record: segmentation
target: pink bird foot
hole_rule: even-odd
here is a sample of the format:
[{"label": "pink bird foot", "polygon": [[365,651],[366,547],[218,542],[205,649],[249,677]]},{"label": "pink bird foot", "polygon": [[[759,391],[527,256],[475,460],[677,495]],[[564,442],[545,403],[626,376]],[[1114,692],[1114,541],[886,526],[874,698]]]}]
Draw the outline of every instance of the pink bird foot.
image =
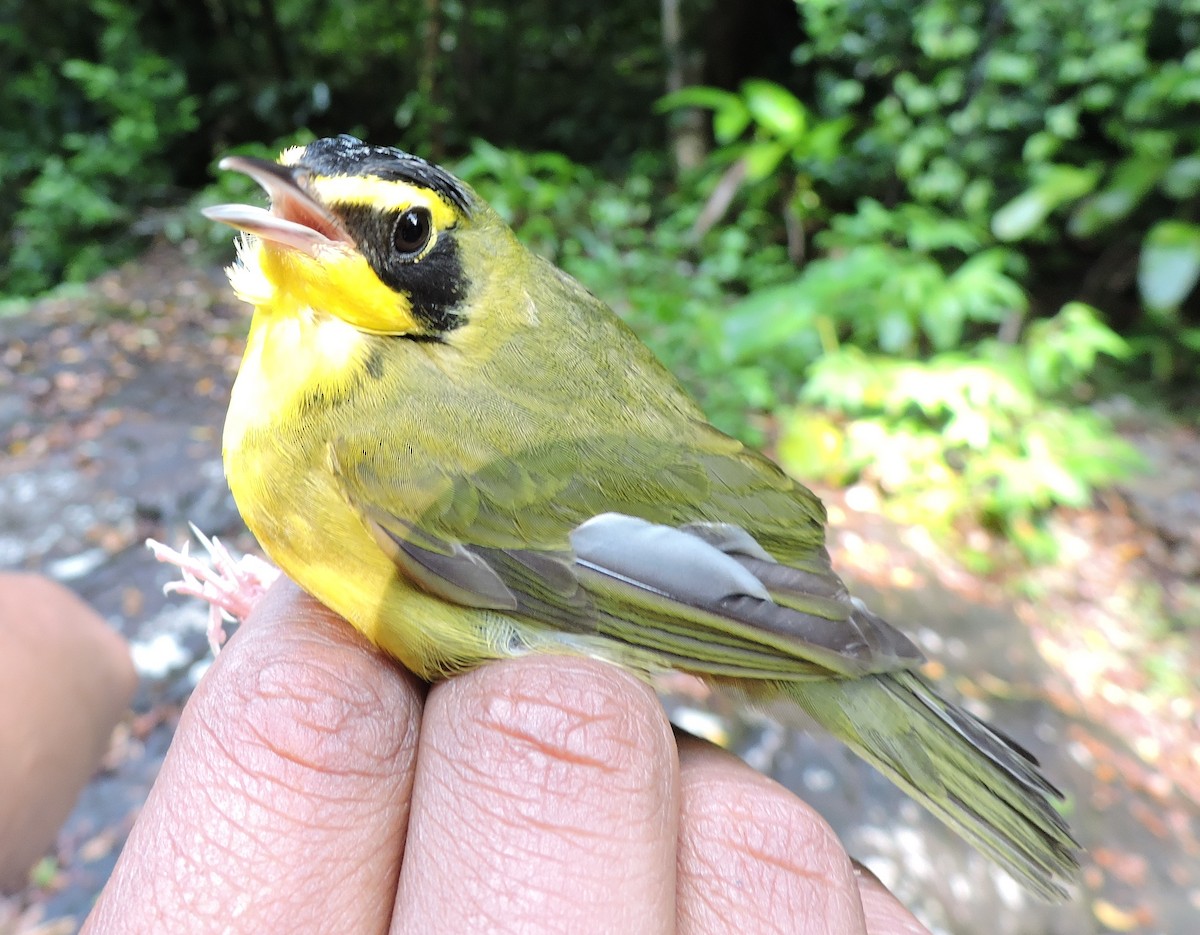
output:
[{"label": "pink bird foot", "polygon": [[268,588],[282,574],[278,568],[258,556],[247,554],[235,559],[224,544],[215,537],[209,538],[190,523],[193,533],[209,553],[207,559],[190,555],[188,542],[178,551],[150,538],[145,543],[157,560],[177,567],[182,572],[182,580],[170,582],[164,586],[164,593],[194,596],[209,604],[208,640],[215,656],[225,641],[224,622],[244,621]]}]

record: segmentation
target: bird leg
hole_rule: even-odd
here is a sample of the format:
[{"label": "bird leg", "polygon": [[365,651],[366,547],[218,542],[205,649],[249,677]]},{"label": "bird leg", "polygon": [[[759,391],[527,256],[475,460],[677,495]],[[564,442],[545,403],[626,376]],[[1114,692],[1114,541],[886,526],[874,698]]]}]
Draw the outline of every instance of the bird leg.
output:
[{"label": "bird leg", "polygon": [[149,538],[146,544],[157,560],[177,567],[182,572],[182,580],[168,582],[163,589],[165,594],[180,594],[197,597],[209,604],[209,623],[206,635],[215,656],[226,639],[223,623],[244,621],[268,588],[280,575],[279,569],[258,556],[247,554],[235,559],[226,546],[215,537],[209,538],[193,525],[189,524],[194,534],[208,553],[207,559],[189,554],[189,543],[185,543],[180,551]]}]

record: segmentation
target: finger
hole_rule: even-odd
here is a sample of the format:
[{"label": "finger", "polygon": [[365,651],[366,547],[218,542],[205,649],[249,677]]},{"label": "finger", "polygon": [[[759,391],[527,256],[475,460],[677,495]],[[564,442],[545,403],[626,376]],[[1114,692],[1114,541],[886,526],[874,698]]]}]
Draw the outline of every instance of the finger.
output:
[{"label": "finger", "polygon": [[397,900],[395,932],[647,933],[674,932],[677,770],[674,741],[660,705],[650,689],[613,666],[582,658],[526,657],[484,667],[433,688],[426,706],[406,855]]},{"label": "finger", "polygon": [[736,931],[762,933],[864,933],[866,928],[856,880],[847,854],[831,828],[812,808],[778,784],[757,773],[731,755],[696,739],[680,740],[681,826],[678,860],[678,932],[682,935],[705,935]]},{"label": "finger", "polygon": [[931,935],[930,931],[913,916],[870,870],[858,862],[854,862],[867,928],[868,935]]},{"label": "finger", "polygon": [[344,622],[281,579],[221,653],[189,701],[160,774],[110,880],[85,927],[86,933],[160,931],[197,932],[384,931],[390,916],[404,839],[423,692],[416,680],[378,655]]}]

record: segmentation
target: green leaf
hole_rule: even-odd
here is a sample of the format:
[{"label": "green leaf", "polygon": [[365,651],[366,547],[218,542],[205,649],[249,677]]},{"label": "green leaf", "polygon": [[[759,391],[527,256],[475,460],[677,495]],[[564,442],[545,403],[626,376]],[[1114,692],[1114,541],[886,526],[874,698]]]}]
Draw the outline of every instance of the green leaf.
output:
[{"label": "green leaf", "polygon": [[1132,156],[1117,166],[1107,186],[1081,203],[1073,213],[1069,223],[1070,233],[1077,237],[1090,237],[1124,218],[1134,210],[1162,177],[1166,167],[1166,160],[1154,155]]},{"label": "green leaf", "polygon": [[1020,239],[1026,236],[1038,227],[1054,208],[1037,189],[1030,189],[1015,197],[997,211],[992,220],[992,232],[1001,241],[1011,241]]},{"label": "green leaf", "polygon": [[748,80],[742,86],[745,103],[753,117],[769,134],[783,141],[796,141],[803,133],[807,123],[807,112],[805,106],[789,91],[777,84],[762,80]]},{"label": "green leaf", "polygon": [[727,311],[722,324],[722,343],[733,360],[739,362],[769,356],[778,348],[792,342],[807,347],[809,360],[819,352],[813,323],[815,304],[804,280],[795,280],[772,287],[758,290],[734,305]]},{"label": "green leaf", "polygon": [[891,353],[899,353],[909,349],[913,339],[914,332],[913,323],[903,311],[890,310],[882,314],[878,323],[879,345],[882,350]]},{"label": "green leaf", "polygon": [[827,162],[833,161],[839,154],[843,138],[853,125],[851,117],[841,117],[834,119],[820,122],[811,127],[803,140],[805,153],[809,156]]},{"label": "green leaf", "polygon": [[727,145],[740,137],[749,125],[751,120],[751,115],[749,110],[739,98],[733,97],[726,106],[719,109],[714,113],[713,122],[713,132],[717,142],[723,145]]},{"label": "green leaf", "polygon": [[1022,150],[1022,157],[1025,162],[1030,164],[1043,163],[1049,160],[1062,148],[1063,142],[1060,138],[1049,132],[1044,130],[1033,134],[1026,140]]},{"label": "green leaf", "polygon": [[782,428],[776,451],[782,464],[794,477],[809,479],[843,480],[847,469],[843,431],[833,419],[813,408],[803,407],[795,410],[781,420]]},{"label": "green leaf", "polygon": [[1159,222],[1149,232],[1143,242],[1137,278],[1141,297],[1149,309],[1156,311],[1171,311],[1178,307],[1200,280],[1200,225],[1178,221],[1169,220]]},{"label": "green leaf", "polygon": [[992,232],[999,240],[1010,241],[1022,239],[1035,231],[1054,210],[1063,204],[1078,199],[1093,189],[1099,178],[1099,169],[1064,165],[1053,165],[1039,169],[1037,180],[1034,185],[1014,198],[996,212],[992,220]]},{"label": "green leaf", "polygon": [[754,143],[746,147],[743,153],[747,168],[747,182],[757,182],[769,178],[789,151],[782,143],[764,141]]},{"label": "green leaf", "polygon": [[704,86],[692,86],[670,93],[658,99],[655,105],[655,110],[660,113],[687,108],[697,108],[718,111],[734,103],[741,103],[737,95],[727,90]]},{"label": "green leaf", "polygon": [[1036,61],[1034,57],[1004,51],[994,50],[984,60],[988,78],[998,83],[1025,86],[1032,82],[1036,75]]},{"label": "green leaf", "polygon": [[1194,155],[1181,158],[1172,163],[1163,175],[1163,187],[1165,192],[1173,198],[1181,200],[1192,197],[1200,191],[1200,155]]}]

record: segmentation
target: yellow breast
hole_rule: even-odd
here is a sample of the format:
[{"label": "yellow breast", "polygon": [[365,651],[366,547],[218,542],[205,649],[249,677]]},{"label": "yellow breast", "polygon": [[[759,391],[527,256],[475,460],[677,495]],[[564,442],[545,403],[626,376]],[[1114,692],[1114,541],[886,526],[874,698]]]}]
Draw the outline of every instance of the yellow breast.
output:
[{"label": "yellow breast", "polygon": [[226,476],[241,515],[268,555],[287,575],[417,674],[433,678],[456,666],[500,655],[502,647],[482,635],[503,630],[489,613],[452,606],[412,586],[379,547],[357,510],[351,505],[334,469],[332,453],[336,437],[336,408],[327,404],[353,389],[365,350],[365,336],[348,325],[308,313],[285,316],[266,314],[258,310],[232,395],[222,443]]}]

